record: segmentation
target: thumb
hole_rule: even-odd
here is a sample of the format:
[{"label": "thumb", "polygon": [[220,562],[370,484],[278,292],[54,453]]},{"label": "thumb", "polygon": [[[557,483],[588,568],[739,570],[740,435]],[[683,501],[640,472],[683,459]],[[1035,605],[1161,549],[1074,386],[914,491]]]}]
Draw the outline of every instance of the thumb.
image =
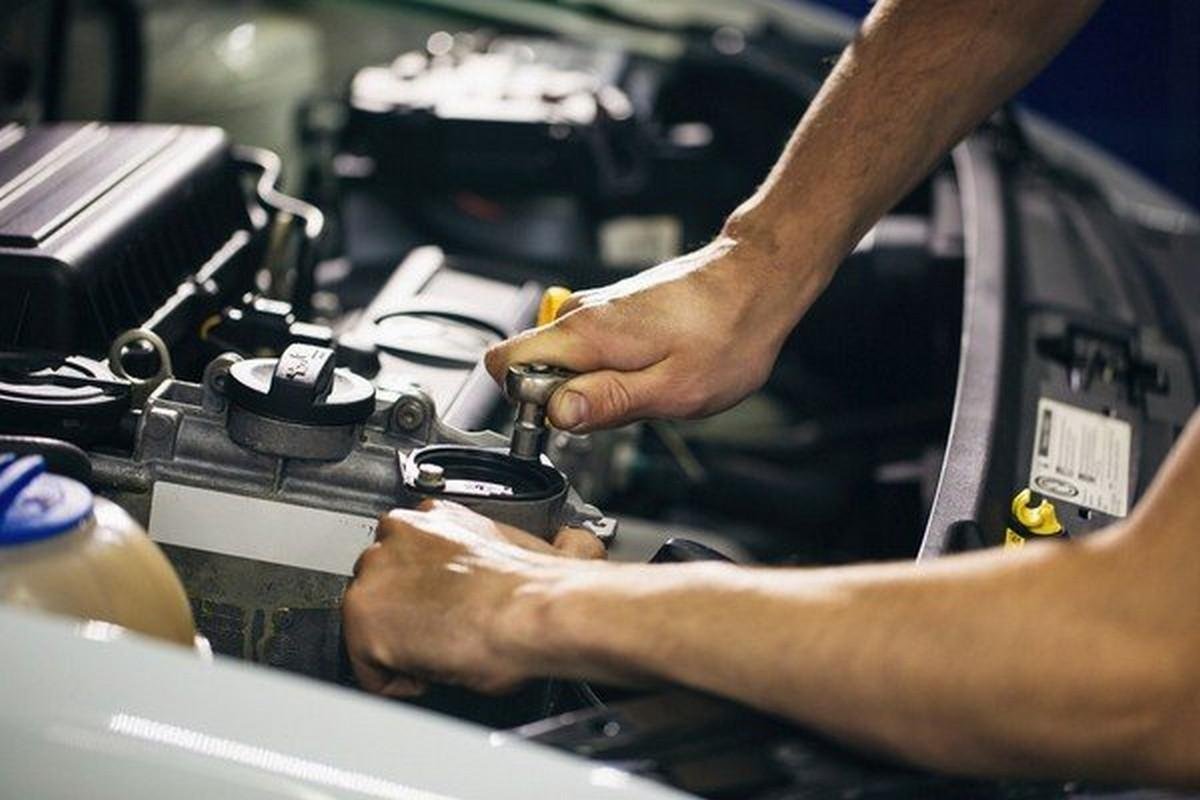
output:
[{"label": "thumb", "polygon": [[581,433],[601,428],[610,428],[652,415],[656,408],[662,382],[658,370],[651,368],[634,372],[603,370],[587,373],[574,378],[562,385],[551,398],[547,412],[552,425],[562,430]]}]

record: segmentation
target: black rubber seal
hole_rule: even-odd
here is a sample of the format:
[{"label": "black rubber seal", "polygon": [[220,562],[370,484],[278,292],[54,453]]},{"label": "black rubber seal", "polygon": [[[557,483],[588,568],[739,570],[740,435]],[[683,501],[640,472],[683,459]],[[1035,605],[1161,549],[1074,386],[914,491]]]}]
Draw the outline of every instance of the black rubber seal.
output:
[{"label": "black rubber seal", "polygon": [[451,491],[445,491],[440,494],[449,497],[486,498],[499,501],[529,501],[550,499],[566,490],[566,480],[559,471],[546,464],[518,459],[500,451],[452,445],[436,445],[412,452],[409,459],[409,469],[405,469],[405,481],[412,489],[417,469],[421,464],[435,464],[444,470],[446,482],[452,485],[458,481],[476,482],[503,486],[511,489],[511,494],[492,494],[484,495]]}]

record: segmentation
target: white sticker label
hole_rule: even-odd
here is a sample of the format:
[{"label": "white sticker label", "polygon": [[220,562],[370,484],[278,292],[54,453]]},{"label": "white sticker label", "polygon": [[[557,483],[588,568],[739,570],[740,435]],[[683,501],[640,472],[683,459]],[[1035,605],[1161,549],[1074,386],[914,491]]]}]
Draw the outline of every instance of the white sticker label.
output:
[{"label": "white sticker label", "polygon": [[1127,422],[1046,398],[1039,398],[1036,429],[1030,473],[1030,488],[1049,497],[1067,501],[1116,517],[1124,517],[1128,511],[1129,483],[1131,459],[1131,426]]},{"label": "white sticker label", "polygon": [[150,537],[158,542],[311,570],[349,576],[360,553],[373,541],[376,519],[366,517],[158,481],[153,490],[149,526]]}]

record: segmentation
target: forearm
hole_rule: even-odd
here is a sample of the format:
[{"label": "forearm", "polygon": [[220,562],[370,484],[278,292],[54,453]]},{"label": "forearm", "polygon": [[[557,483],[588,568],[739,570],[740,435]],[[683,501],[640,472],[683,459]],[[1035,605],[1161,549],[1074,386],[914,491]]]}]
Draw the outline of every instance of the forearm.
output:
[{"label": "forearm", "polygon": [[534,583],[524,596],[523,642],[550,673],[597,678],[626,673],[674,681],[737,699],[815,727],[845,740],[935,768],[981,775],[1067,775],[1079,777],[1195,781],[1196,773],[1179,772],[1197,754],[1170,751],[1162,730],[1181,721],[1165,717],[1179,707],[1176,652],[1163,630],[1141,624],[1148,613],[1136,604],[1114,608],[1114,597],[1127,598],[1129,560],[1115,546],[1099,544],[1047,549],[1014,557],[998,552],[952,559],[918,570],[909,565],[878,565],[836,570],[742,569],[724,565],[641,567],[610,565]]},{"label": "forearm", "polygon": [[1036,73],[1091,14],[1100,0],[880,0],[802,120],[774,169],[756,194],[731,216],[725,234],[761,253],[790,279],[809,283],[827,276],[871,225],[906,193],[960,138]]}]

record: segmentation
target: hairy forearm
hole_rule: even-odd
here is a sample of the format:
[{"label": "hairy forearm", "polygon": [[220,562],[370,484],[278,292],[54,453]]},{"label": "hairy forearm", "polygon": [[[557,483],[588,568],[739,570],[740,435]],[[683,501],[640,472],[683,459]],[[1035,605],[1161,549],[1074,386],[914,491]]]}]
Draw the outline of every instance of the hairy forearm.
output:
[{"label": "hairy forearm", "polygon": [[526,642],[548,672],[601,679],[623,673],[670,680],[731,697],[814,726],[844,740],[937,768],[980,775],[1018,775],[1197,781],[1200,775],[1178,771],[1198,753],[1169,752],[1163,730],[1177,724],[1181,664],[1170,636],[1141,622],[1154,614],[1137,604],[1113,608],[1130,595],[1121,582],[1139,579],[1115,542],[1010,555],[997,552],[953,559],[918,570],[910,565],[877,565],[834,570],[748,569],[712,564],[658,567],[604,566],[535,583],[524,595]]},{"label": "hairy forearm", "polygon": [[1031,78],[1086,20],[1101,0],[881,0],[870,14],[795,131],[783,155],[757,193],[730,217],[725,235],[762,253],[788,278],[810,283],[829,273],[869,227],[935,164],[954,143]]},{"label": "hairy forearm", "polygon": [[1081,541],[948,557],[929,565],[887,564],[828,569],[751,569],[719,564],[649,566],[594,563],[576,570],[545,561],[516,592],[497,632],[498,643],[540,673],[589,678],[644,677],[670,680],[731,697],[802,722],[849,741],[941,769],[972,774],[1103,778],[1200,785],[1200,557],[1194,541],[1200,525],[1200,416],[1198,412],[1131,517],[1121,526]]}]

